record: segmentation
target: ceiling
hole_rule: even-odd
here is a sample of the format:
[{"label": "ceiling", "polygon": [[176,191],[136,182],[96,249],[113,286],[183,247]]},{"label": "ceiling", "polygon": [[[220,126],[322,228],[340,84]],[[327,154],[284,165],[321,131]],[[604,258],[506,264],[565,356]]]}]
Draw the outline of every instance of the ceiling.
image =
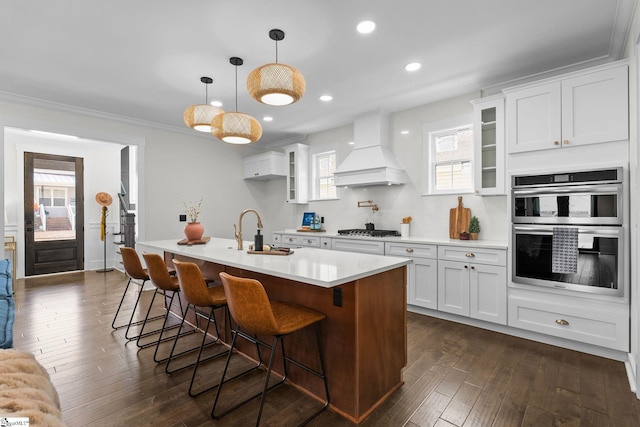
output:
[{"label": "ceiling", "polygon": [[[263,144],[300,138],[311,133],[351,123],[358,115],[380,109],[391,113],[475,90],[491,91],[501,85],[555,69],[566,70],[574,64],[588,65],[620,59],[637,0],[547,0],[525,1],[501,0],[376,0],[190,0],[186,1],[128,0],[99,1],[95,0],[7,0],[0,2],[0,99],[41,100],[192,132],[181,122],[184,108],[205,101],[205,88],[199,77],[208,75],[215,80],[209,87],[209,100],[220,99],[225,110],[235,111],[235,69],[228,61],[231,56],[243,57],[244,65],[238,69],[237,109],[258,118],[273,116],[273,122],[263,124]],[[256,66],[275,61],[275,43],[267,35],[271,28],[281,28],[287,35],[278,45],[278,61],[298,68],[306,78],[306,94],[298,103],[280,107],[265,106],[248,97],[245,78]],[[377,30],[365,36],[356,32],[355,25],[364,18],[376,21]],[[424,65],[416,73],[405,72],[404,65],[417,60]],[[333,95],[333,101],[325,104],[318,99],[321,94]]]}]

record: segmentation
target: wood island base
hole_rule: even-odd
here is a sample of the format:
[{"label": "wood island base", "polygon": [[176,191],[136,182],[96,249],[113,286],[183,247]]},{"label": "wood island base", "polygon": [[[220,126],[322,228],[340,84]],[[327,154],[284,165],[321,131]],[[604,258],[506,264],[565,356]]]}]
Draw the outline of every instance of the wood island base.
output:
[{"label": "wood island base", "polygon": [[[321,342],[330,394],[330,409],[354,423],[361,422],[403,384],[402,371],[407,363],[406,307],[406,265],[332,287],[324,287],[193,258],[180,254],[165,252],[165,259],[168,265],[175,259],[197,263],[206,277],[216,277],[222,270],[234,276],[255,278],[263,284],[270,299],[298,303],[325,313],[327,317],[320,324]],[[288,355],[313,367],[319,367],[313,330],[309,328],[286,339],[285,343]],[[288,382],[323,401],[324,394],[322,382],[316,377],[292,365]],[[257,359],[254,346],[240,342],[239,349],[250,357]],[[230,342],[229,327],[225,325],[225,341]]]}]

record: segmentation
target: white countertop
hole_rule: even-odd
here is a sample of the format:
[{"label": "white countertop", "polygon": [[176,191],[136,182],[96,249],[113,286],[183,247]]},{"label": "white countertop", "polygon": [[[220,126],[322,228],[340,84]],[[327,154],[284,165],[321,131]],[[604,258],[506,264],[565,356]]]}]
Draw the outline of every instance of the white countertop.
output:
[{"label": "white countertop", "polygon": [[324,287],[332,287],[407,265],[412,261],[408,258],[394,257],[346,252],[341,252],[312,248],[302,248],[294,249],[293,254],[285,256],[275,255],[248,254],[246,249],[252,242],[244,242],[245,249],[241,251],[237,250],[237,242],[232,239],[212,238],[207,244],[189,246],[177,244],[178,239],[146,242],[137,242],[136,247],[139,252],[151,249],[178,254],[202,260],[257,272]]},{"label": "white countertop", "polygon": [[423,237],[399,237],[395,236],[381,237],[354,236],[340,235],[336,233],[324,232],[300,232],[293,230],[276,231],[272,234],[282,234],[293,235],[327,237],[332,238],[381,241],[386,242],[401,243],[428,244],[441,245],[464,246],[492,249],[507,249],[507,243],[503,241],[483,240],[470,240],[448,239],[442,239]]}]

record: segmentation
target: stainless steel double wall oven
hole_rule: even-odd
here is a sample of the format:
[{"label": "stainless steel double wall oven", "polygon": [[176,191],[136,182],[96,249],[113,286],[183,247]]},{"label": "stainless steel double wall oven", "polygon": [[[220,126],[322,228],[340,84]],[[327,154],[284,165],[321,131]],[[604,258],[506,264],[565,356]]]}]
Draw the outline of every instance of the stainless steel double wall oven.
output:
[{"label": "stainless steel double wall oven", "polygon": [[624,296],[625,243],[623,221],[625,207],[623,167],[575,172],[512,176],[512,280],[514,284],[534,285],[574,291],[615,296]]}]

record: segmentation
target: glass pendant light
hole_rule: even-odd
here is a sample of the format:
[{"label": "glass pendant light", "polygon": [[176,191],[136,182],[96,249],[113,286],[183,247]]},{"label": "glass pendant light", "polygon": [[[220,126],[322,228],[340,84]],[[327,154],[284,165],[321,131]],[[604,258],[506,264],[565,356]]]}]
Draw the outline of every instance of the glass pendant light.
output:
[{"label": "glass pendant light", "polygon": [[235,66],[236,78],[236,91],[235,95],[236,107],[236,111],[223,113],[215,116],[211,122],[212,134],[222,141],[234,144],[246,144],[258,141],[262,135],[262,128],[259,122],[251,116],[237,111],[237,71],[239,66],[243,65],[243,59],[236,57],[232,57],[229,62]]},{"label": "glass pendant light", "polygon": [[276,42],[276,62],[267,64],[257,68],[250,73],[247,80],[247,88],[251,96],[258,101],[265,104],[276,106],[287,105],[296,102],[301,99],[304,94],[306,87],[305,81],[303,75],[294,67],[278,63],[278,57],[277,42],[284,39],[285,34],[282,30],[276,29],[272,29],[269,33],[269,37]]},{"label": "glass pendant light", "polygon": [[212,83],[214,79],[204,76],[200,78],[201,82],[205,84],[205,104],[198,104],[190,106],[184,111],[183,118],[186,125],[195,130],[202,132],[211,132],[211,122],[214,117],[224,112],[221,108],[215,107],[208,104],[208,85]]}]

